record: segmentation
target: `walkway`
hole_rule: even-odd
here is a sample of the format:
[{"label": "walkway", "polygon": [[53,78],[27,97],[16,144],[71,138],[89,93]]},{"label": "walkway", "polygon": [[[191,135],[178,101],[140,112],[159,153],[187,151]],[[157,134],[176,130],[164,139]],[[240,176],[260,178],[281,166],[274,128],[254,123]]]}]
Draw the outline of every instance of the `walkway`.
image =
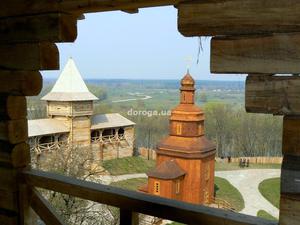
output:
[{"label": "walkway", "polygon": [[280,176],[280,169],[249,169],[247,170],[223,171],[217,171],[215,176],[221,177],[226,179],[234,186],[239,190],[243,197],[245,202],[245,208],[240,212],[246,214],[256,216],[259,210],[264,210],[273,216],[277,218],[279,217],[279,210],[275,207],[268,201],[262,196],[258,189],[259,183],[266,179],[278,177]]},{"label": "walkway", "polygon": [[[240,212],[246,214],[256,216],[259,210],[264,210],[273,216],[278,218],[279,214],[279,210],[275,207],[261,195],[258,189],[259,183],[266,179],[278,177],[280,176],[280,169],[246,169],[244,170],[222,171],[216,171],[215,175],[226,179],[234,186],[239,190],[243,197],[245,202],[245,208]],[[115,176],[105,175],[98,177],[102,184],[108,184],[129,179],[138,178],[147,178],[146,174],[142,173],[137,174],[128,174]]]}]

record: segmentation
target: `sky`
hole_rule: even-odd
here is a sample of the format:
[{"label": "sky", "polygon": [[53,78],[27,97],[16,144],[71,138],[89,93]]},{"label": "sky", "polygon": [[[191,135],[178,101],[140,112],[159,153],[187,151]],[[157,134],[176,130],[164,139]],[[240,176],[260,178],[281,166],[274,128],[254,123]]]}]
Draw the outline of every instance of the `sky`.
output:
[{"label": "sky", "polygon": [[[140,9],[139,14],[130,14],[118,11],[114,12],[94,13],[85,15],[85,20],[78,20],[78,36],[75,43],[68,43],[58,44],[60,55],[60,67],[63,68],[70,56],[74,59],[84,79],[87,79],[179,79],[185,74],[188,67],[190,68],[190,72],[195,79],[204,80],[240,80],[245,77],[241,75],[211,75],[209,70],[210,38],[202,38],[201,41],[203,48],[199,56],[199,63],[197,63],[199,44],[199,37],[188,38],[181,35],[177,29],[177,10],[172,6],[168,7],[163,7]],[[56,79],[61,71],[43,72],[44,78],[51,79]]]}]

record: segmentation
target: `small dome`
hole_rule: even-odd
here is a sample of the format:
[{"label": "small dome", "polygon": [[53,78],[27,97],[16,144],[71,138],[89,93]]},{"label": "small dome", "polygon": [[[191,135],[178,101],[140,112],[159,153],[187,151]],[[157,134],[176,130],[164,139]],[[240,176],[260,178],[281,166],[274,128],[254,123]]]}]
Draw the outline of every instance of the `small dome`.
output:
[{"label": "small dome", "polygon": [[187,71],[187,73],[181,80],[181,85],[184,86],[188,85],[189,86],[194,86],[195,82],[193,78],[189,73],[189,71]]}]

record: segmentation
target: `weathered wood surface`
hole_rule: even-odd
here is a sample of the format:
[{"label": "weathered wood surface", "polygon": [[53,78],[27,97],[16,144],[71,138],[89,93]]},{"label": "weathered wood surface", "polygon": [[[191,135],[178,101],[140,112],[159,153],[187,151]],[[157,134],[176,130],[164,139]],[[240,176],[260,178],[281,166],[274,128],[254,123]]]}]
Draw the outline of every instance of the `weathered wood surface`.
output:
[{"label": "weathered wood surface", "polygon": [[29,42],[72,42],[76,39],[77,35],[77,20],[72,15],[57,13],[52,13],[48,14],[35,15],[22,17],[17,17],[0,19],[0,43],[6,43]]},{"label": "weathered wood surface", "polygon": [[15,169],[11,169],[0,166],[0,190],[5,190],[9,191],[14,192],[18,190],[17,185],[17,170]]},{"label": "weathered wood surface", "polygon": [[55,211],[48,201],[35,189],[32,189],[31,193],[30,204],[30,205],[33,209],[39,216],[44,222],[45,224],[50,225],[63,225],[65,224],[58,214]]},{"label": "weathered wood surface", "polygon": [[300,195],[283,194],[281,195],[280,204],[280,209],[279,224],[282,225],[295,225],[299,224],[300,218]]},{"label": "weathered wood surface", "polygon": [[247,112],[260,113],[266,113],[278,115],[300,115],[300,76],[269,76],[259,75],[255,76],[253,75],[249,75],[246,80],[245,101],[245,107]]},{"label": "weathered wood surface", "polygon": [[15,145],[10,145],[9,143],[1,142],[0,145],[0,165],[6,165],[10,167],[19,168],[20,168],[24,167],[30,163],[30,148],[28,144],[26,143],[22,143]]},{"label": "weathered wood surface", "polygon": [[300,34],[280,34],[276,35],[247,36],[231,37],[216,37],[211,39],[211,72],[216,73],[259,73],[282,74],[293,74],[300,73]]},{"label": "weathered wood surface", "polygon": [[40,70],[59,69],[59,55],[58,50],[55,44],[51,43],[35,43],[29,44],[18,44],[0,45],[0,68],[4,69],[21,70]]},{"label": "weathered wood surface", "polygon": [[282,166],[281,177],[281,193],[288,194],[296,194],[300,195],[300,156],[289,155],[285,155],[284,158]]},{"label": "weathered wood surface", "polygon": [[[0,70],[0,94],[16,95],[33,96],[38,95],[40,92],[42,88],[42,81],[43,83],[42,77],[40,73],[36,71],[18,71]],[[19,113],[23,113],[25,112],[21,112]]]},{"label": "weathered wood surface", "polygon": [[7,225],[18,225],[19,223],[18,219],[17,214],[14,213],[14,212],[2,209],[0,209],[0,224]]},{"label": "weathered wood surface", "polygon": [[129,210],[125,209],[120,209],[120,225],[138,225],[140,224],[139,221],[138,213],[135,213]]},{"label": "weathered wood surface", "polygon": [[51,12],[67,12],[76,14],[80,14],[90,12],[112,11],[117,10],[130,10],[139,8],[171,5],[175,5],[185,0],[120,0],[78,0],[74,1],[66,0],[51,0],[53,1],[45,0],[11,0],[7,2],[0,1],[0,8],[2,9],[0,13],[0,17],[6,17],[22,15],[27,14],[35,14]]},{"label": "weathered wood surface", "polygon": [[24,171],[23,173],[26,183],[33,186],[43,188],[89,200],[129,210],[172,220],[189,224],[207,224],[222,225],[226,224],[235,225],[274,225],[278,223],[250,216],[227,211],[219,209],[215,209],[199,205],[194,205],[168,199],[158,197],[118,188],[80,180],[56,174],[33,170],[30,171]]},{"label": "weathered wood surface", "polygon": [[300,8],[300,2],[297,0],[279,0],[275,1],[271,0],[215,0],[211,1],[191,1],[187,3],[178,4],[178,30],[185,36],[204,36],[227,35],[271,33],[294,32],[300,31],[300,18],[298,15]]},{"label": "weathered wood surface", "polygon": [[6,191],[0,190],[0,208],[12,211],[18,212],[18,196],[17,192]]},{"label": "weathered wood surface", "polygon": [[282,148],[283,154],[285,154],[292,155],[300,157],[300,116],[285,116],[283,120],[283,133]]},{"label": "weathered wood surface", "polygon": [[18,119],[20,120],[15,120],[1,121],[0,124],[0,140],[2,140],[10,142],[12,144],[16,144],[27,141],[28,135],[28,130],[27,119]]},{"label": "weathered wood surface", "polygon": [[26,99],[24,96],[1,96],[0,94],[0,106],[1,104],[0,111],[0,119],[4,120],[9,119],[19,119],[26,118],[27,114],[27,110]]}]

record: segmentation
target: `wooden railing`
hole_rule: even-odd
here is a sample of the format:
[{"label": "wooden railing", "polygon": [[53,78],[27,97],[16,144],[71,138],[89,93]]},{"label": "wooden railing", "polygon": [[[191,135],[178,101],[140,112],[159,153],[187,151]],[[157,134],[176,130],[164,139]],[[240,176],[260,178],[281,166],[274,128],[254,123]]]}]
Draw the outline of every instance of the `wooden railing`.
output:
[{"label": "wooden railing", "polygon": [[107,135],[100,137],[101,136],[93,137],[91,138],[91,142],[94,143],[101,143],[105,144],[112,143],[122,140],[125,140],[125,135],[123,134],[117,134],[119,135],[114,134],[112,135]]},{"label": "wooden railing", "polygon": [[50,142],[46,143],[38,144],[34,146],[32,146],[30,150],[36,152],[34,153],[40,154],[44,151],[53,151],[58,149],[62,146],[67,146],[68,142],[69,141],[60,141],[58,142]]},{"label": "wooden railing", "polygon": [[52,173],[35,170],[22,171],[23,181],[32,188],[31,195],[31,206],[46,224],[64,224],[55,211],[35,188],[41,188],[54,191],[92,201],[120,208],[120,225],[127,225],[138,224],[138,218],[137,213],[142,213],[144,214],[188,224],[207,225],[275,225],[278,223],[259,218],[220,209],[217,209],[199,205],[190,204],[132,191],[122,189],[115,187],[90,182]]}]

